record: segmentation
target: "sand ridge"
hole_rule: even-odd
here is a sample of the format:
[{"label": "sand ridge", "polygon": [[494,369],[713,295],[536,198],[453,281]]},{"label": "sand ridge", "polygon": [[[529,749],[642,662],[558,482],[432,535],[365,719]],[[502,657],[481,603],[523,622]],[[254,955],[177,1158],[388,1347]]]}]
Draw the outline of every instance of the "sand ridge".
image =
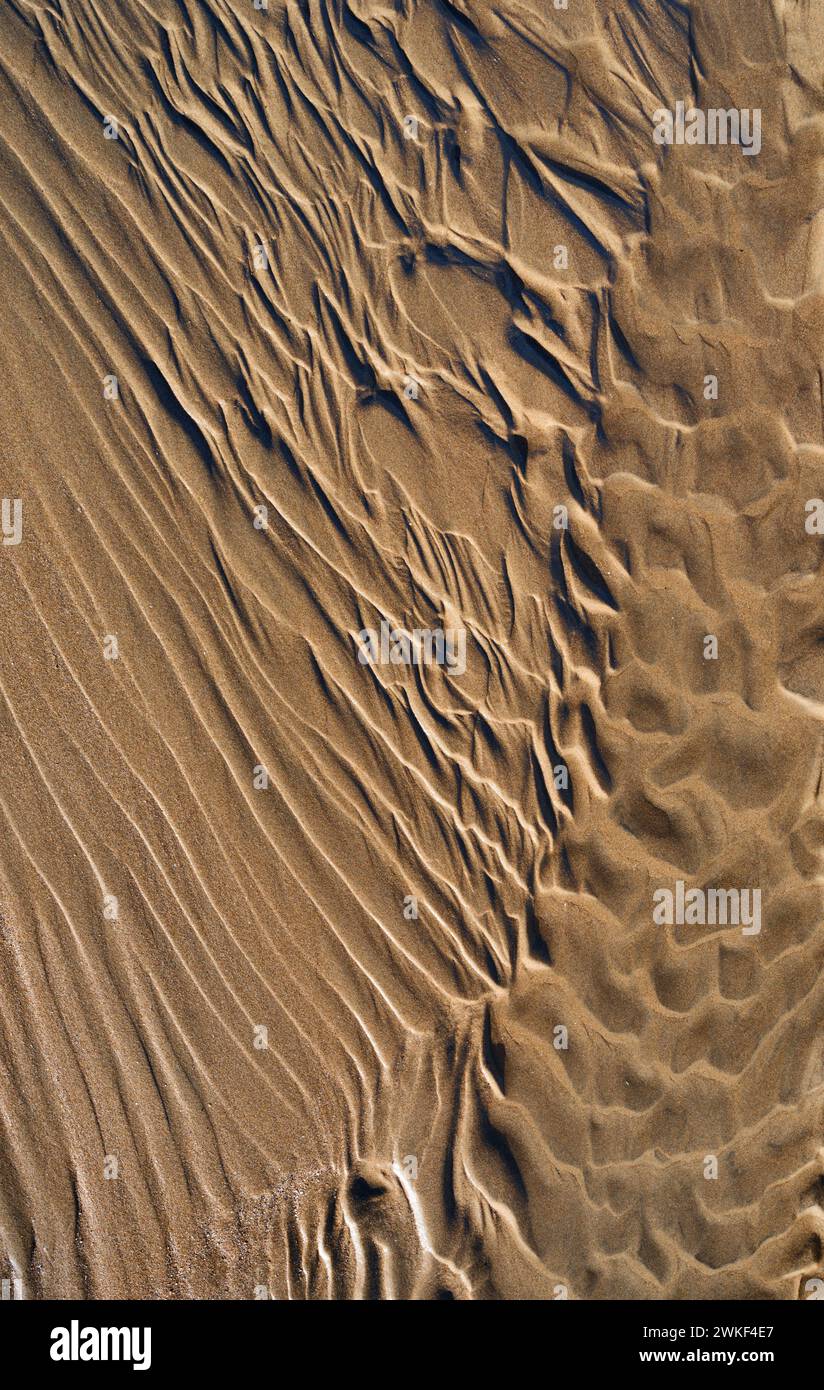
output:
[{"label": "sand ridge", "polygon": [[[8,279],[0,329],[4,498],[22,500],[22,538],[0,552],[0,707],[6,775],[0,790],[0,1261],[31,1297],[368,1298],[797,1298],[822,1268],[823,1196],[821,537],[805,528],[805,508],[822,490],[821,18],[812,4],[638,1],[302,0],[38,4],[9,0],[0,13],[0,235]],[[653,112],[677,104],[761,112],[762,150],[654,142]],[[655,891],[759,888],[762,928],[653,921]],[[466,668],[357,656],[367,632],[464,631]]]}]

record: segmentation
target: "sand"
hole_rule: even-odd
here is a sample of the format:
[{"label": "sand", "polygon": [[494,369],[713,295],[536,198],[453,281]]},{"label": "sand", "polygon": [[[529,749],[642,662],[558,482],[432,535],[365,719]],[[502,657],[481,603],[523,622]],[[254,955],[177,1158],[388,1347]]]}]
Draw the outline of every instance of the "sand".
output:
[{"label": "sand", "polygon": [[[3,544],[0,554],[0,1272],[30,1298],[797,1299],[824,1270],[823,540],[807,507],[824,493],[824,14],[811,0],[568,0],[268,0],[7,2],[0,10],[0,231],[5,283],[0,312]],[[676,106],[760,114],[760,148],[678,141]],[[657,110],[672,113],[672,143],[655,141]],[[671,921],[654,921],[654,894],[670,892]]]}]

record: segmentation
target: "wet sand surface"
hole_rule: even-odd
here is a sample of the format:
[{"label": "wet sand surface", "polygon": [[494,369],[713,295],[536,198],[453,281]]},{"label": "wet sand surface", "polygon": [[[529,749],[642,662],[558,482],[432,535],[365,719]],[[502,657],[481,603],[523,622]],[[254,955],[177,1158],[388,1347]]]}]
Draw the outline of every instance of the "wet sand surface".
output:
[{"label": "wet sand surface", "polygon": [[[822,924],[824,637],[823,545],[806,504],[824,493],[824,11],[810,0],[568,0],[275,0],[7,2],[0,10],[0,243],[5,271],[0,330],[3,525],[0,567],[0,1271],[33,1298],[369,1298],[796,1298],[824,1268],[824,928]],[[677,105],[761,112],[762,146],[655,143],[653,113]],[[656,894],[759,893],[759,921],[654,920]],[[380,660],[411,629],[465,635],[465,662]]]}]

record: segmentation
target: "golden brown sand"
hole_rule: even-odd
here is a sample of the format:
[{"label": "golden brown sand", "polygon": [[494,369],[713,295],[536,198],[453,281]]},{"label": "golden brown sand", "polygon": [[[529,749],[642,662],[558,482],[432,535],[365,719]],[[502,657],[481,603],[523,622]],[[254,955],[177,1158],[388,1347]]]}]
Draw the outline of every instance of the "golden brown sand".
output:
[{"label": "golden brown sand", "polygon": [[[22,533],[0,549],[2,741],[0,919],[0,1269],[31,1297],[666,1298],[794,1299],[824,1270],[823,881],[824,537],[807,530],[805,506],[824,492],[824,15],[813,0],[568,0],[270,0],[266,11],[245,0],[7,0],[0,11],[2,497],[22,502]],[[762,112],[761,154],[733,146],[655,144],[652,113],[678,103]],[[652,895],[678,885],[761,892],[761,932],[732,923],[656,924]],[[466,668],[359,661],[359,632],[389,627],[466,632]]]}]

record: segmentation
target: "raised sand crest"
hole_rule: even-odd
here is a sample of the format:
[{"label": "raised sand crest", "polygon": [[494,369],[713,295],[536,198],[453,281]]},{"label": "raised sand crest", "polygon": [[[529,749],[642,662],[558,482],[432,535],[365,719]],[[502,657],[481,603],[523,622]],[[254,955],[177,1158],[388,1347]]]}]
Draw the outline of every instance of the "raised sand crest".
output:
[{"label": "raised sand crest", "polygon": [[[3,532],[0,554],[0,1273],[27,1297],[799,1298],[823,1271],[822,545],[807,504],[822,497],[822,15],[811,3],[647,0],[334,0],[159,0],[33,5],[0,6],[0,235],[6,282],[0,315]],[[759,112],[759,152],[725,141],[655,137],[655,112]],[[758,891],[744,918],[653,914],[657,900]]]}]

